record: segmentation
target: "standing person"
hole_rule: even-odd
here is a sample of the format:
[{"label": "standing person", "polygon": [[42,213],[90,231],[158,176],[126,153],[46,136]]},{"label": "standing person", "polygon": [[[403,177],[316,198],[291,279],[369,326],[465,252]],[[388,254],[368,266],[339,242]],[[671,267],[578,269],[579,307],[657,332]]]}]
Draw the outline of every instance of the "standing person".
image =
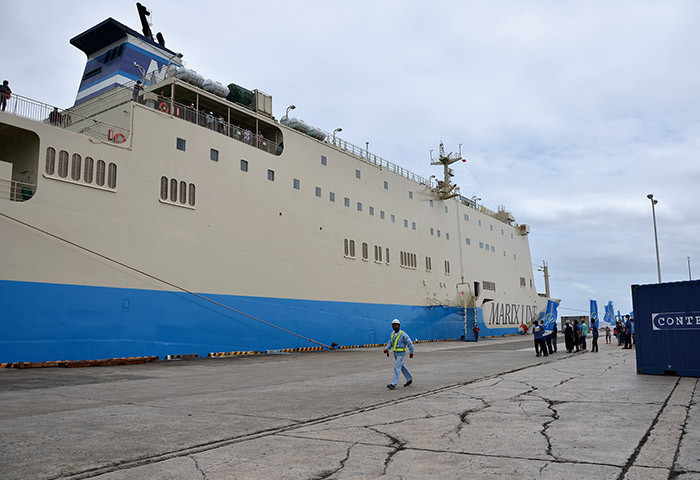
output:
[{"label": "standing person", "polygon": [[617,334],[618,346],[622,345],[624,338],[623,328],[623,324],[621,320],[618,320],[616,324],[617,326]]},{"label": "standing person", "polygon": [[480,330],[477,324],[476,323],[473,330],[475,337],[475,341],[478,342],[478,339]]},{"label": "standing person", "polygon": [[575,345],[576,352],[580,352],[581,334],[581,327],[578,322],[579,321],[575,319],[573,322],[574,346]]},{"label": "standing person", "polygon": [[589,330],[588,326],[585,321],[586,320],[582,320],[580,325],[581,329],[581,339],[582,349],[585,350],[587,349],[586,340],[587,335]]},{"label": "standing person", "polygon": [[635,344],[635,331],[634,318],[630,318],[630,327],[631,343],[633,347]]},{"label": "standing person", "polygon": [[189,121],[193,123],[196,123],[196,118],[197,114],[196,113],[196,109],[194,103],[191,103],[186,109],[186,117],[187,121]]},{"label": "standing person", "polygon": [[556,322],[555,322],[553,326],[553,328],[551,336],[551,341],[553,348],[553,350],[556,354],[557,350],[557,340],[558,328]]},{"label": "standing person", "polygon": [[532,329],[534,336],[534,341],[536,356],[539,357],[542,352],[544,356],[548,356],[548,354],[544,337],[544,327],[541,325],[539,325],[537,320],[534,320]]},{"label": "standing person", "polygon": [[226,123],[222,115],[219,115],[217,119],[217,124],[218,132],[224,134],[226,133]]},{"label": "standing person", "polygon": [[592,352],[597,352],[599,351],[598,346],[598,341],[599,333],[598,324],[597,320],[591,320],[591,329],[593,338],[592,345]]},{"label": "standing person", "polygon": [[631,343],[632,340],[631,335],[632,324],[629,315],[624,316],[626,319],[624,327],[624,337],[625,335],[624,341],[624,345],[623,349],[630,349],[632,348]]},{"label": "standing person", "polygon": [[610,327],[606,325],[605,329],[606,339],[606,344],[611,344],[611,332]]},{"label": "standing person", "polygon": [[56,125],[60,125],[61,123],[61,115],[59,111],[58,112],[58,107],[54,107],[54,109],[49,115],[49,120],[51,124]]},{"label": "standing person", "polygon": [[[553,351],[552,340],[552,333],[548,333],[550,334],[545,334],[544,337],[546,348],[549,354],[553,354],[554,350]],[[542,325],[544,331],[544,321]]]},{"label": "standing person", "polygon": [[404,359],[407,347],[410,353],[410,358],[414,357],[414,346],[409,336],[400,329],[400,321],[396,318],[392,322],[393,332],[388,343],[383,351],[389,357],[389,350],[393,350],[395,359],[394,374],[392,383],[388,384],[387,388],[394,390],[400,378],[400,373],[403,373],[407,381],[404,385],[406,387],[412,384],[412,376],[410,372],[404,364]]},{"label": "standing person", "polygon": [[0,106],[3,112],[6,108],[7,100],[11,98],[11,90],[9,86],[9,81],[5,79],[0,87]]},{"label": "standing person", "polygon": [[574,332],[572,327],[570,324],[569,320],[565,320],[564,332],[565,340],[565,345],[567,353],[572,353],[574,346]]},{"label": "standing person", "polygon": [[139,79],[134,86],[133,89],[132,97],[132,101],[137,102],[138,102],[139,96],[141,93],[143,87],[141,82]]}]

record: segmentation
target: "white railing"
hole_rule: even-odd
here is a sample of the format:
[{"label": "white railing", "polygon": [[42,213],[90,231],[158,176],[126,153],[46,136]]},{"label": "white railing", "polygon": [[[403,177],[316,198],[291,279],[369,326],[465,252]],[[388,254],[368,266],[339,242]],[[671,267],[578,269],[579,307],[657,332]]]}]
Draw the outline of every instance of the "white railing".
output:
[{"label": "white railing", "polygon": [[32,184],[28,183],[5,179],[0,179],[0,199],[8,199],[14,201],[25,201],[31,198],[36,190],[36,184]]},{"label": "white railing", "polygon": [[357,157],[362,160],[388,170],[431,189],[437,187],[432,178],[427,179],[414,173],[409,171],[398,165],[388,161],[370,152],[365,148],[361,148],[336,136],[327,135],[326,142]]},{"label": "white railing", "polygon": [[38,122],[50,124],[60,128],[64,128],[91,136],[96,139],[115,142],[114,138],[118,135],[116,143],[122,143],[128,138],[129,130],[113,125],[73,112],[69,109],[62,109],[19,95],[13,94],[7,105],[6,112]]},{"label": "white railing", "polygon": [[282,152],[278,150],[278,144],[260,134],[256,134],[249,129],[226,121],[222,116],[209,114],[204,111],[199,111],[187,105],[172,101],[169,97],[161,96],[152,92],[147,92],[138,98],[143,105],[184,120],[202,127],[210,129],[234,139],[272,154],[278,155]]}]

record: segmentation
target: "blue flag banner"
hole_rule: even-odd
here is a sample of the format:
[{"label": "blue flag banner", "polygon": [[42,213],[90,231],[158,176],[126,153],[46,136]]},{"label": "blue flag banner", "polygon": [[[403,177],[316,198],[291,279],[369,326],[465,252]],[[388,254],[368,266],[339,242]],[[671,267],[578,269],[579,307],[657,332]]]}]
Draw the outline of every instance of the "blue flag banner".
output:
[{"label": "blue flag banner", "polygon": [[548,300],[547,308],[544,317],[543,321],[544,329],[544,335],[548,335],[552,333],[555,324],[557,319],[557,308],[559,304],[551,300]]},{"label": "blue flag banner", "polygon": [[590,300],[590,321],[597,321],[598,319],[598,312],[597,301],[595,300]]},{"label": "blue flag banner", "polygon": [[609,301],[607,305],[605,307],[605,312],[604,321],[609,324],[614,325],[615,323],[615,318],[614,309],[612,301]]}]

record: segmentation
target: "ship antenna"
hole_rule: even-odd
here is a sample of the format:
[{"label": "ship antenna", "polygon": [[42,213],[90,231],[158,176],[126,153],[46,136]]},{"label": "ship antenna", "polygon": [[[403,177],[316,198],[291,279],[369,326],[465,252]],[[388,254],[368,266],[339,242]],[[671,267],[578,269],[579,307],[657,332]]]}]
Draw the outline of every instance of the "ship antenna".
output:
[{"label": "ship antenna", "polygon": [[147,10],[147,8],[138,2],[136,4],[140,19],[144,36],[152,40],[153,40],[153,36],[148,22],[147,17],[150,16],[151,12]]},{"label": "ship antenna", "polygon": [[444,173],[443,181],[438,181],[436,191],[440,199],[445,200],[456,196],[460,193],[454,189],[458,186],[452,182],[450,178],[454,176],[454,171],[448,166],[460,160],[465,161],[461,155],[461,144],[459,144],[459,153],[454,155],[451,151],[449,154],[445,154],[444,143],[441,140],[439,148],[439,153],[440,155],[437,161],[433,161],[431,149],[431,165],[442,165]]}]

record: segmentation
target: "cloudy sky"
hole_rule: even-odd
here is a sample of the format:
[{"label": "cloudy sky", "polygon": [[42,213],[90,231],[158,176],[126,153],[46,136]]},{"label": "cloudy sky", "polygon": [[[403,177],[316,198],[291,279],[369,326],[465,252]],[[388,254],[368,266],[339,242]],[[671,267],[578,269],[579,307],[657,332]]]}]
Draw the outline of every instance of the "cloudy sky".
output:
[{"label": "cloudy sky", "polygon": [[[443,141],[449,152],[461,149],[468,162],[454,165],[463,196],[477,195],[492,210],[503,204],[520,223],[529,223],[533,267],[548,261],[552,294],[562,299],[559,315],[588,314],[589,299],[597,299],[600,312],[610,299],[623,314],[631,310],[630,285],[657,282],[651,203],[645,195],[655,194],[662,281],[688,280],[688,256],[694,280],[700,276],[700,1],[657,1],[423,1],[403,0],[206,2],[142,0],[152,13],[153,32],[163,32],[168,49],[182,53],[187,66],[212,79],[271,93],[275,117],[283,116],[286,105],[296,104],[295,116],[327,131],[343,127],[342,138],[359,145],[369,142],[371,152],[426,177],[437,172],[429,167],[429,151]],[[3,0],[3,27],[0,31],[0,76],[9,80],[15,93],[61,107],[72,106],[85,63],[84,53],[69,44],[70,39],[110,16],[140,32],[135,2],[115,0],[109,2]],[[544,291],[543,277],[535,271],[538,290]]]}]

